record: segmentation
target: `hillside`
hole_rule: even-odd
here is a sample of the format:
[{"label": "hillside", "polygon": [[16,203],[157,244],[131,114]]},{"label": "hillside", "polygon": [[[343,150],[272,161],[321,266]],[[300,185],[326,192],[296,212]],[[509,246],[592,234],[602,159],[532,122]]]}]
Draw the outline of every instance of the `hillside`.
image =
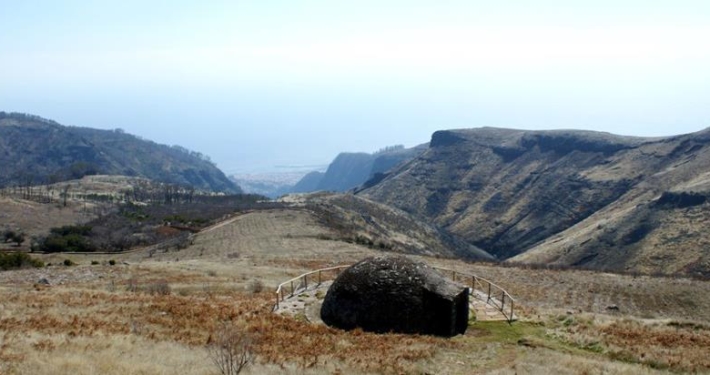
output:
[{"label": "hillside", "polygon": [[[4,374],[75,375],[161,374],[172,373],[205,375],[219,373],[209,347],[224,330],[242,332],[253,344],[248,347],[255,360],[244,373],[255,374],[581,374],[630,374],[707,373],[710,367],[707,349],[710,344],[710,300],[697,297],[710,293],[710,282],[684,278],[640,277],[574,270],[544,270],[464,262],[460,260],[413,256],[415,260],[496,281],[515,296],[516,322],[487,321],[478,315],[470,321],[466,334],[449,339],[418,335],[381,334],[333,329],[309,320],[318,304],[307,305],[302,287],[283,298],[294,307],[295,315],[272,313],[276,286],[306,272],[321,268],[353,263],[381,252],[359,244],[329,239],[338,233],[305,208],[248,211],[196,234],[191,246],[153,254],[149,249],[120,254],[31,254],[51,267],[0,272],[0,341],[0,372]],[[320,272],[307,283],[319,289]],[[323,285],[336,275],[323,272]],[[77,265],[63,266],[67,258]]]},{"label": "hillside", "polygon": [[295,193],[301,193],[312,192],[317,191],[320,183],[323,180],[324,172],[313,171],[307,174],[296,183],[290,190],[290,192]]},{"label": "hillside", "polygon": [[324,173],[318,172],[312,172],[305,176],[292,188],[290,192],[298,193],[322,191],[344,192],[358,187],[364,184],[371,178],[381,178],[381,175],[397,165],[412,159],[418,155],[426,149],[426,144],[410,148],[399,146],[389,147],[375,153],[341,153],[333,160]]},{"label": "hillside", "polygon": [[515,261],[577,266],[622,271],[710,274],[710,235],[704,230],[710,217],[706,196],[710,195],[710,131],[665,138],[645,138],[623,137],[605,133],[578,131],[528,131],[488,128],[436,132],[427,151],[359,194],[371,199],[395,206],[425,218],[500,258]]},{"label": "hillside", "polygon": [[337,234],[334,239],[357,243],[382,251],[419,255],[454,258],[469,260],[495,260],[490,254],[436,227],[418,219],[403,211],[392,207],[350,194],[316,193],[312,194],[286,196],[281,200],[286,203],[295,203],[303,206],[318,217],[322,225],[329,227]]},{"label": "hillside", "polygon": [[20,185],[62,181],[95,174],[120,175],[149,178],[156,181],[174,184],[187,185],[206,190],[229,192],[240,192],[239,188],[224,175],[215,165],[202,155],[177,146],[161,145],[120,131],[102,130],[88,128],[63,126],[53,121],[30,115],[0,112],[0,165],[4,165],[0,173],[0,186]]}]

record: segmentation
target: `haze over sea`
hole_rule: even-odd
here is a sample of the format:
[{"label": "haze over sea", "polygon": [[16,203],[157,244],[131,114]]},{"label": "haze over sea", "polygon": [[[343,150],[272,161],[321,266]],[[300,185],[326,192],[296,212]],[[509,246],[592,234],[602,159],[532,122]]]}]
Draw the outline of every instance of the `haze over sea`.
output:
[{"label": "haze over sea", "polygon": [[578,128],[636,135],[665,135],[696,131],[710,124],[710,1],[597,1],[584,3],[552,0],[492,2],[476,1],[267,1],[138,1],[104,2],[74,0],[62,1],[3,2],[0,14],[0,82],[0,110],[33,113],[65,124],[103,128],[120,128],[160,143],[177,144],[207,154],[226,172],[274,172],[281,166],[325,165],[340,151],[373,151],[393,143],[411,146],[428,141],[432,132],[442,129],[487,126],[501,126],[527,129]]}]

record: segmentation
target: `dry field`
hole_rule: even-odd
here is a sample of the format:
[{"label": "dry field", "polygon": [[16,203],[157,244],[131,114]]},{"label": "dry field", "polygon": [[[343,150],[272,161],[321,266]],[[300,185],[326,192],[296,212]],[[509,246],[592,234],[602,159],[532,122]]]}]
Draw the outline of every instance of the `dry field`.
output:
[{"label": "dry field", "polygon": [[[42,269],[0,272],[0,374],[219,374],[205,348],[224,324],[236,326],[252,338],[256,362],[245,372],[253,374],[476,374],[639,374],[677,372],[710,373],[710,282],[625,276],[585,272],[518,269],[421,257],[429,263],[480,275],[499,283],[517,298],[521,320],[511,325],[499,322],[473,322],[466,335],[450,339],[397,335],[375,335],[357,331],[345,332],[307,323],[301,318],[272,314],[273,288],[281,281],[315,268],[357,261],[375,251],[354,244],[326,239],[333,234],[306,211],[273,210],[249,213],[197,236],[193,245],[183,250],[150,255],[144,251],[120,255],[54,255],[45,257],[45,262],[60,264],[66,257],[79,264],[72,267],[57,265]],[[51,285],[37,284],[44,277]]]},{"label": "dry field", "polygon": [[[62,207],[60,203],[52,204],[42,204],[30,201],[9,197],[4,197],[0,196],[0,230],[8,229],[17,230],[25,233],[28,237],[27,241],[23,244],[23,248],[29,248],[29,236],[46,235],[51,227],[75,224],[89,221],[95,217],[95,212],[96,204],[92,203],[82,203],[69,201],[67,207]],[[1,248],[12,246],[8,245]]]}]

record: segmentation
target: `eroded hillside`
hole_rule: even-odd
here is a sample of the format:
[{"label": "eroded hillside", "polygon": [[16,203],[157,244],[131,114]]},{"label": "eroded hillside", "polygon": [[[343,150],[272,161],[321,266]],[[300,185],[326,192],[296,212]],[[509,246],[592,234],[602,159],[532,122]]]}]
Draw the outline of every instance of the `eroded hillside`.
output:
[{"label": "eroded hillside", "polygon": [[[426,218],[500,258],[518,261],[549,263],[628,271],[709,273],[710,267],[705,246],[710,238],[702,229],[708,218],[705,196],[710,193],[710,131],[665,138],[641,138],[617,136],[605,133],[577,131],[526,131],[490,128],[440,131],[434,134],[429,149],[420,156],[394,171],[380,183],[359,194]],[[693,192],[695,198],[687,198],[686,192]]]}]

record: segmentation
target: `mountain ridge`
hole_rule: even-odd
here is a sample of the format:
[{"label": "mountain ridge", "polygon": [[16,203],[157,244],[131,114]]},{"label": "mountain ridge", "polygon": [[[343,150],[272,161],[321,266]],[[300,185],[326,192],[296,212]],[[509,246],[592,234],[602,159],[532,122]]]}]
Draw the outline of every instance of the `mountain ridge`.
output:
[{"label": "mountain ridge", "polygon": [[[606,269],[672,273],[688,271],[688,267],[699,273],[710,273],[710,254],[700,247],[710,243],[710,237],[691,230],[697,241],[672,234],[686,230],[675,224],[663,224],[661,218],[681,222],[686,208],[670,206],[660,215],[662,205],[654,203],[665,193],[686,193],[690,190],[703,195],[710,189],[710,129],[683,135],[653,138],[621,136],[600,132],[567,130],[537,131],[491,128],[440,130],[433,134],[429,148],[411,161],[392,170],[387,177],[358,193],[367,198],[394,206],[429,220],[499,258],[513,261],[567,265]],[[680,247],[697,242],[698,249],[686,250],[666,262],[652,262],[650,258],[662,252],[659,236],[672,236]],[[649,211],[641,216],[628,215],[638,204],[645,204]],[[699,220],[706,220],[702,203],[695,206]],[[669,202],[689,200],[684,196],[666,197]],[[599,225],[612,232],[594,233]],[[578,232],[586,229],[584,237]]]},{"label": "mountain ridge", "polygon": [[92,174],[122,175],[149,178],[160,182],[191,186],[202,189],[221,192],[241,192],[238,186],[232,182],[205,156],[178,146],[163,145],[128,134],[119,129],[113,130],[103,130],[84,127],[66,126],[34,115],[0,112],[0,164],[7,166],[0,174],[0,186],[68,180]]}]

